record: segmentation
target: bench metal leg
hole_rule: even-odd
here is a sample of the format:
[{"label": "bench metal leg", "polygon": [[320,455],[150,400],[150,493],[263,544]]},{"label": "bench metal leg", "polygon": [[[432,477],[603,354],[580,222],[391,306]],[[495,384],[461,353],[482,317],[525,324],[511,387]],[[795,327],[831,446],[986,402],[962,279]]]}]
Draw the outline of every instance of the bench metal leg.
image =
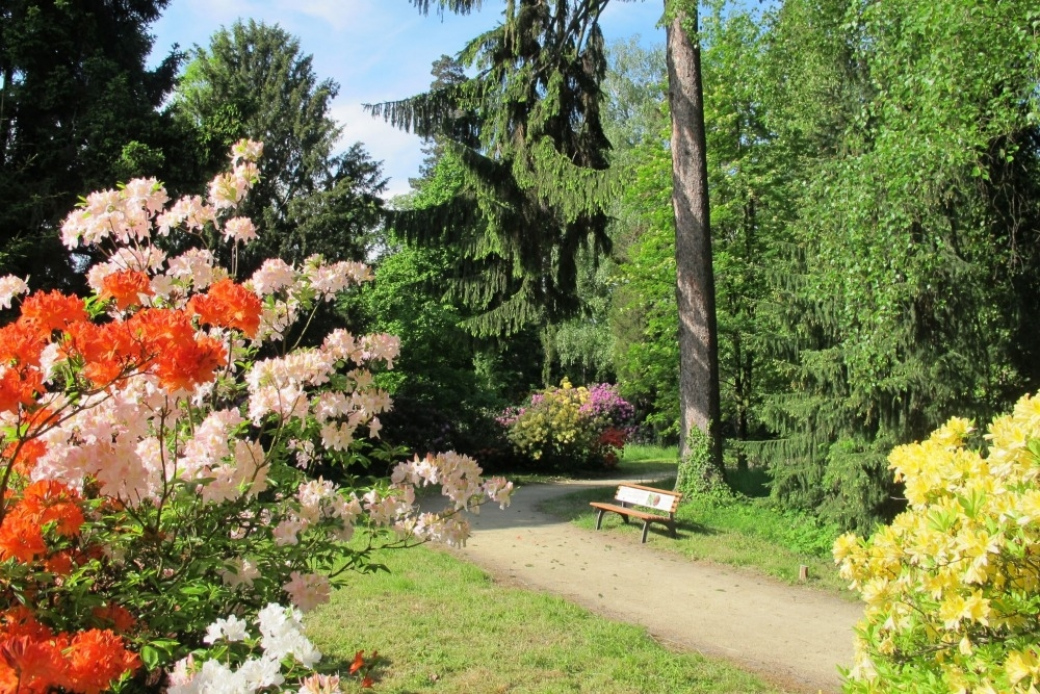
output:
[{"label": "bench metal leg", "polygon": [[642,533],[642,543],[646,543],[650,524],[650,521],[644,521]]},{"label": "bench metal leg", "polygon": [[670,531],[673,538],[677,539],[677,532],[676,523],[672,522],[674,523],[669,524]]},{"label": "bench metal leg", "polygon": [[604,509],[597,509],[596,524],[595,529],[600,530],[603,517],[605,512]]}]

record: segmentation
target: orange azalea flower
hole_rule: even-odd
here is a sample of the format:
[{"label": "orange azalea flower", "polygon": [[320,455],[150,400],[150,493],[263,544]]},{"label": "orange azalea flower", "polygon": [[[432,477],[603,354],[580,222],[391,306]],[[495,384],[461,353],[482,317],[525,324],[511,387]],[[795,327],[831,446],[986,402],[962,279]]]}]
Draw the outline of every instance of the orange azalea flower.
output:
[{"label": "orange azalea flower", "polygon": [[88,318],[83,300],[77,297],[63,294],[57,290],[49,292],[36,292],[25,299],[22,305],[22,318],[36,328],[49,335],[52,330],[59,329],[64,330],[69,324],[84,321]]},{"label": "orange azalea flower", "polygon": [[137,343],[142,354],[150,356],[161,355],[169,346],[193,340],[195,332],[188,314],[181,310],[169,309],[148,309],[140,310],[125,323],[132,337]]},{"label": "orange azalea flower", "polygon": [[73,567],[73,560],[71,554],[66,551],[61,551],[55,553],[44,559],[43,563],[44,569],[48,572],[57,576],[65,577],[71,575]]},{"label": "orange azalea flower", "polygon": [[354,674],[364,666],[364,662],[363,655],[364,651],[356,651],[355,657],[353,661],[349,667],[349,672],[352,676]]},{"label": "orange azalea flower", "polygon": [[189,300],[187,307],[189,311],[200,316],[201,323],[240,330],[249,337],[255,336],[260,324],[262,304],[259,298],[251,291],[229,279],[223,279],[213,284],[205,295],[196,295]]},{"label": "orange azalea flower", "polygon": [[102,281],[101,290],[98,295],[101,300],[114,299],[118,309],[123,310],[132,306],[141,304],[141,295],[150,296],[154,295],[148,276],[143,272],[129,269],[108,274]]},{"label": "orange azalea flower", "polygon": [[23,399],[23,394],[22,381],[19,373],[16,369],[10,368],[6,368],[0,374],[0,411],[5,411],[16,412]]},{"label": "orange azalea flower", "polygon": [[140,345],[134,339],[129,327],[124,322],[115,322],[102,325],[97,325],[87,321],[69,326],[68,337],[63,346],[63,350],[69,359],[78,358],[82,360],[84,376],[98,386],[106,386],[142,360]]},{"label": "orange azalea flower", "polygon": [[9,667],[1,658],[0,660],[0,694],[17,694],[19,685],[18,677],[14,670]]},{"label": "orange azalea flower", "polygon": [[72,489],[60,482],[53,480],[41,480],[30,485],[24,490],[20,511],[30,516],[41,526],[56,521],[55,531],[60,535],[68,537],[78,535],[80,528],[85,520],[79,504],[79,495]]},{"label": "orange azalea flower", "polygon": [[104,607],[93,608],[93,616],[101,622],[112,626],[117,633],[126,633],[136,625],[136,620],[126,608],[116,604],[109,604]]},{"label": "orange azalea flower", "polygon": [[6,514],[0,526],[0,562],[13,557],[23,563],[29,563],[45,553],[47,548],[38,524],[30,516],[17,512],[19,507],[17,505],[12,511]]},{"label": "orange azalea flower", "polygon": [[44,332],[38,329],[32,322],[24,319],[0,327],[0,364],[38,366],[40,354],[50,338],[49,332]]},{"label": "orange azalea flower", "polygon": [[138,669],[141,664],[139,657],[126,649],[123,639],[110,630],[91,629],[77,634],[73,637],[66,653],[68,688],[86,694],[98,694],[109,689],[110,684],[125,673]]},{"label": "orange azalea flower", "polygon": [[19,605],[0,613],[0,641],[9,637],[27,636],[37,640],[45,640],[53,637],[51,630],[37,621],[34,614],[29,608]]},{"label": "orange azalea flower", "polygon": [[156,361],[156,372],[163,387],[170,391],[189,390],[202,383],[212,381],[216,371],[224,362],[227,356],[226,350],[219,340],[204,336],[181,343],[168,345],[164,351],[160,353]]},{"label": "orange azalea flower", "polygon": [[60,650],[60,641],[51,639],[38,639],[23,635],[0,640],[0,669],[6,668],[8,672],[0,672],[0,682],[15,680],[16,689],[11,692],[43,693],[50,691],[53,687],[62,685],[64,665]]}]

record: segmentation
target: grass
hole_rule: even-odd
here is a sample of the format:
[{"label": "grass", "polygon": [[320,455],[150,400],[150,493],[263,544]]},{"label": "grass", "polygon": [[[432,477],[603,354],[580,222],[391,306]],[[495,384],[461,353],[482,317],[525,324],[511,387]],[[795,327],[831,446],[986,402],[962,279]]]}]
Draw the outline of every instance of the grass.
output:
[{"label": "grass", "polygon": [[308,615],[308,634],[325,655],[325,661],[344,670],[357,650],[379,650],[375,668],[376,690],[385,694],[430,692],[488,694],[543,694],[566,693],[631,694],[658,692],[698,694],[743,694],[783,692],[734,667],[696,654],[672,652],[649,637],[644,629],[607,620],[556,597],[496,585],[484,572],[441,551],[420,548],[375,558],[391,567],[392,573],[356,576],[348,586],[335,592],[330,603]]},{"label": "grass", "polygon": [[[789,583],[798,583],[800,566],[808,566],[808,585],[842,594],[852,599],[831,558],[830,548],[837,535],[836,528],[822,526],[806,515],[777,509],[765,498],[767,477],[761,469],[742,472],[731,470],[729,476],[731,483],[743,495],[732,501],[709,496],[686,499],[677,513],[679,532],[678,541],[667,537],[660,526],[655,525],[651,532],[655,549],[676,553],[692,559],[708,560],[761,572]],[[640,472],[645,479],[660,473],[658,486],[670,489],[675,483],[676,449],[629,446],[619,469],[628,472]],[[582,527],[593,528],[596,522],[589,501],[606,501],[612,499],[614,488],[605,488],[580,492],[545,503],[541,510],[571,520]],[[631,523],[626,526],[617,514],[606,514],[602,531],[626,534],[634,538],[641,530],[641,524]]]}]

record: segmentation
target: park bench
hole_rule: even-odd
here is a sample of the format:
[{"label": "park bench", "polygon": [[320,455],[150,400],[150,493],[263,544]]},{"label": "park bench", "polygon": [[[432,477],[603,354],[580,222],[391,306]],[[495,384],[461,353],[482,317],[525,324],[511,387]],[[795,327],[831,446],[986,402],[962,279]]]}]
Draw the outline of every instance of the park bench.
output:
[{"label": "park bench", "polygon": [[[620,484],[613,499],[621,505],[601,502],[590,502],[591,506],[597,510],[596,529],[600,529],[604,513],[611,512],[619,514],[625,523],[629,523],[629,516],[643,521],[642,542],[646,543],[649,527],[653,523],[661,523],[668,527],[673,538],[677,537],[676,528],[675,512],[682,497],[680,493],[634,484]],[[662,516],[660,512],[668,512],[667,516]],[[656,510],[658,513],[647,512]]]}]

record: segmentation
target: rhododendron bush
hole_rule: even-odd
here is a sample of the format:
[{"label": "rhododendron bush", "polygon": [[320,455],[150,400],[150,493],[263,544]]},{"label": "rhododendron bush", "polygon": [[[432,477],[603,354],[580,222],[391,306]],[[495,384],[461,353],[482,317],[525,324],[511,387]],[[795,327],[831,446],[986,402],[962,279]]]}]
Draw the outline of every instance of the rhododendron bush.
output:
[{"label": "rhododendron bush", "polygon": [[[269,603],[287,600],[303,611],[327,599],[333,583],[346,569],[364,570],[374,546],[407,546],[433,539],[462,545],[469,529],[459,513],[491,499],[505,505],[513,487],[502,479],[484,480],[475,461],[449,452],[400,464],[388,480],[349,490],[305,472],[315,461],[357,463],[364,437],[379,435],[379,414],[391,407],[388,396],[374,386],[370,365],[391,368],[399,345],[392,336],[331,332],[316,348],[298,348],[301,328],[317,305],[371,277],[365,265],[312,258],[297,268],[273,258],[242,283],[234,277],[236,250],[257,235],[251,222],[233,213],[257,178],[260,144],[243,141],[232,150],[232,170],[212,181],[207,199],[191,197],[171,203],[156,180],[139,180],[89,196],[62,226],[63,241],[71,251],[105,259],[89,268],[87,280],[94,293],[85,299],[56,292],[32,292],[20,278],[0,278],[0,304],[20,302],[18,319],[0,328],[0,651],[0,692],[103,691],[122,679],[138,686],[166,686],[160,669],[204,644],[207,626],[219,618],[248,618]],[[441,513],[418,513],[414,487],[438,484],[449,501]],[[358,526],[369,530],[364,546],[349,550],[345,544]],[[193,673],[183,669],[178,686],[188,687]],[[231,269],[216,263],[219,256],[231,258]],[[162,247],[189,249],[169,256]]]},{"label": "rhododendron bush", "polygon": [[616,387],[608,384],[575,387],[565,378],[560,387],[547,389],[532,395],[528,404],[519,408],[510,408],[496,420],[506,428],[508,438],[517,452],[535,462],[536,466],[561,470],[568,470],[593,467],[609,469],[617,465],[619,452],[623,449],[634,420],[634,408],[617,393]]},{"label": "rhododendron bush", "polygon": [[843,574],[866,602],[865,616],[858,633],[856,662],[845,683],[847,692],[958,692],[979,694],[1034,693],[1040,690],[1040,398],[1026,396],[1018,402],[1011,415],[998,418],[990,426],[982,444],[968,420],[953,419],[921,443],[895,448],[890,457],[891,466],[904,484],[909,509],[866,541],[851,534],[838,539],[833,551]]}]

